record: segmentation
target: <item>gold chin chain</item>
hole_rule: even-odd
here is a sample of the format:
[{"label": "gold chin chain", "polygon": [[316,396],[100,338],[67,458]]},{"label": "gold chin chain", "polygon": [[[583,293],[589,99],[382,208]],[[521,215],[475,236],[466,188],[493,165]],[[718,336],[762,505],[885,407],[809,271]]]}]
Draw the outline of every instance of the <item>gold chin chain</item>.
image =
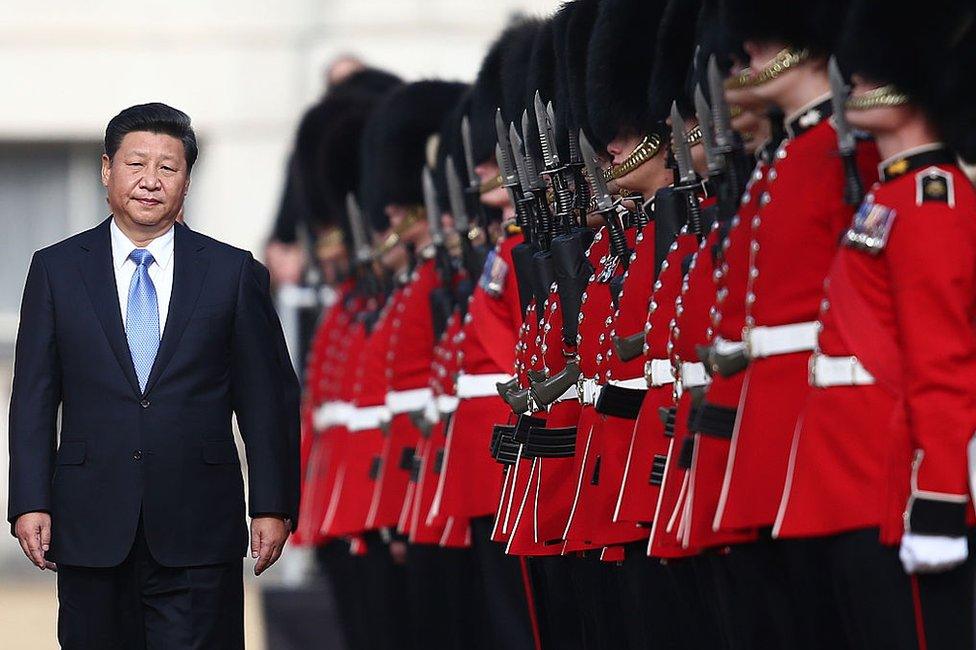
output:
[{"label": "gold chin chain", "polygon": [[905,94],[900,92],[893,85],[889,84],[858,95],[851,95],[844,105],[847,110],[865,110],[882,107],[892,107],[902,105],[908,103],[911,99]]},{"label": "gold chin chain", "polygon": [[662,140],[660,135],[656,133],[650,133],[641,140],[630,155],[619,165],[613,166],[604,171],[604,178],[606,182],[614,181],[629,174],[649,160],[653,158],[660,152]]},{"label": "gold chin chain", "polygon": [[402,235],[414,225],[426,216],[425,210],[419,206],[413,206],[408,211],[400,225],[388,236],[375,252],[375,256],[380,257],[388,253],[400,244]]},{"label": "gold chin chain", "polygon": [[479,190],[480,194],[484,194],[496,189],[502,185],[502,178],[500,174],[492,179],[484,182],[480,184]]},{"label": "gold chin chain", "polygon": [[810,52],[806,49],[796,49],[788,46],[782,50],[761,70],[754,74],[749,67],[737,75],[726,80],[725,87],[729,89],[739,89],[759,86],[767,83],[777,78],[787,71],[810,58]]}]

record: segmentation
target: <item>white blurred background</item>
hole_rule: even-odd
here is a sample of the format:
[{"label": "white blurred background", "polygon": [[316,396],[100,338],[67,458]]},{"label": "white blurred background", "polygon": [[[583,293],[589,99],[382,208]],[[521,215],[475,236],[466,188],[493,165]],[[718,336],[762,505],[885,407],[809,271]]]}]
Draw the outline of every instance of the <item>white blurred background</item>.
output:
[{"label": "white blurred background", "polygon": [[[7,410],[20,295],[30,256],[34,250],[98,223],[107,213],[98,173],[103,127],[122,107],[159,100],[185,110],[193,119],[202,153],[195,169],[185,218],[196,229],[260,255],[278,203],[285,161],[299,115],[322,93],[325,66],[339,54],[353,54],[411,80],[430,76],[471,81],[489,42],[514,13],[548,14],[559,0],[182,0],[131,2],[117,0],[0,0],[0,441],[6,450]],[[0,646],[24,650],[56,648],[54,576],[31,569],[12,536],[0,543]],[[250,599],[248,617],[249,649],[264,648],[256,597]],[[6,505],[6,452],[0,455],[0,500]]]}]

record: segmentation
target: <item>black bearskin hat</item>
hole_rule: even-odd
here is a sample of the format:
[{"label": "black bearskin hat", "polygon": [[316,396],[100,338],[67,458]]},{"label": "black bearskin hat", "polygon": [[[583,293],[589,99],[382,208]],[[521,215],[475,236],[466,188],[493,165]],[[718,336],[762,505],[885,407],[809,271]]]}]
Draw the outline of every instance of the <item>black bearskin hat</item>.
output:
[{"label": "black bearskin hat", "polygon": [[526,67],[532,55],[534,43],[543,23],[535,19],[529,19],[521,23],[518,27],[514,29],[502,52],[501,72],[503,101],[501,107],[506,124],[513,121],[519,126],[522,112],[525,107],[526,89]]},{"label": "black bearskin hat", "polygon": [[665,0],[602,0],[589,42],[586,81],[586,95],[590,125],[601,149],[621,133],[645,133],[654,121],[647,100],[656,47],[656,38],[666,4]]},{"label": "black bearskin hat", "polygon": [[971,0],[930,0],[918,11],[893,11],[890,4],[876,0],[858,0],[850,11],[839,47],[839,59],[846,72],[859,74],[876,83],[893,85],[919,106],[940,129],[946,142],[967,162],[976,162],[976,133],[972,130],[976,116],[976,89],[971,78],[976,65],[976,7]]},{"label": "black bearskin hat", "polygon": [[319,102],[308,110],[302,118],[295,140],[291,174],[296,174],[293,184],[301,187],[310,223],[320,227],[328,225],[344,216],[344,195],[355,189],[358,183],[359,141],[367,114],[385,93],[402,82],[399,78],[384,71],[368,68],[355,73],[328,91]]},{"label": "black bearskin hat", "polygon": [[384,207],[390,204],[418,205],[422,203],[421,173],[426,160],[425,154],[427,139],[439,129],[444,118],[456,104],[467,86],[461,83],[432,80],[425,80],[403,85],[387,94],[376,107],[367,121],[361,145],[361,172],[360,185],[363,207],[375,229],[382,230],[389,226]]},{"label": "black bearskin hat", "polygon": [[[785,2],[781,0],[721,0],[720,22],[726,25],[739,43],[751,40],[762,42],[781,42],[788,46],[807,49],[817,56],[827,56],[834,50],[850,0],[815,0],[811,2]],[[886,11],[891,12],[890,4]]]},{"label": "black bearskin hat", "polygon": [[587,106],[587,60],[589,43],[601,0],[573,0],[573,10],[568,18],[564,38],[562,42],[562,63],[565,67],[567,101],[563,102],[569,105],[568,117],[572,120],[568,125],[573,131],[583,130],[591,141],[596,141],[590,124]]},{"label": "black bearskin hat", "polygon": [[504,105],[502,78],[503,53],[517,37],[525,21],[520,20],[508,26],[490,47],[482,63],[472,89],[468,116],[471,129],[473,155],[476,165],[493,158],[496,144],[495,117],[496,110]]},{"label": "black bearskin hat", "polygon": [[693,100],[687,93],[686,85],[696,48],[696,23],[701,7],[701,0],[670,0],[664,12],[657,34],[657,42],[652,74],[647,97],[649,114],[652,122],[664,121],[670,113],[672,101],[677,101],[679,109],[684,117],[693,113]]},{"label": "black bearskin hat", "polygon": [[[555,109],[556,93],[555,86],[556,62],[553,21],[549,20],[542,24],[537,33],[533,45],[526,76],[524,106],[527,111],[530,134],[526,145],[531,153],[536,159],[541,160],[543,155],[538,134],[538,125],[534,108],[534,97],[537,89],[544,103],[552,101]],[[565,129],[556,128],[555,133],[558,146],[561,154],[568,148]],[[515,124],[521,132],[521,115],[520,113]]]}]

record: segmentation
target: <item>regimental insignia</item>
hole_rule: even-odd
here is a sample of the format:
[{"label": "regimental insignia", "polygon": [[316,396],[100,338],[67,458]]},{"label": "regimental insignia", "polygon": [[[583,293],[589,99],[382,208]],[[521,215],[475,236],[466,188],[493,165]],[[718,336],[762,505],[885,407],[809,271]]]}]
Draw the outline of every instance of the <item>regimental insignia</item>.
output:
[{"label": "regimental insignia", "polygon": [[905,158],[901,158],[889,164],[884,170],[886,177],[893,178],[905,173],[908,169],[910,162]]},{"label": "regimental insignia", "polygon": [[875,256],[885,248],[897,212],[892,208],[865,199],[855,214],[851,226],[845,234],[843,242],[846,246],[859,249]]},{"label": "regimental insignia", "polygon": [[925,202],[947,203],[951,208],[955,206],[953,178],[950,173],[935,166],[931,166],[917,173],[915,178],[916,188],[916,205],[920,206]]},{"label": "regimental insignia", "polygon": [[492,250],[487,256],[484,268],[479,284],[486,293],[495,298],[499,297],[502,293],[508,272],[508,264],[498,255],[496,251]]},{"label": "regimental insignia", "polygon": [[798,121],[799,125],[805,129],[817,125],[822,120],[822,116],[819,110],[815,109],[811,109],[801,116]]}]

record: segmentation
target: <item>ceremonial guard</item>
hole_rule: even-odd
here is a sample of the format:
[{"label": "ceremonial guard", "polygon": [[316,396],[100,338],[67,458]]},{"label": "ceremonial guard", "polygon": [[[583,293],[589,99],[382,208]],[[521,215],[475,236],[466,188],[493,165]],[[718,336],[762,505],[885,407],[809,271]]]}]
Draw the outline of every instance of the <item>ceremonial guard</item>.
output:
[{"label": "ceremonial guard", "polygon": [[[775,532],[778,537],[813,537],[821,553],[810,558],[826,576],[841,616],[844,641],[852,648],[867,642],[885,648],[973,648],[972,507],[970,485],[973,428],[973,378],[976,374],[976,336],[973,328],[976,237],[976,194],[956,159],[973,160],[976,153],[971,127],[973,93],[962,72],[971,68],[976,57],[973,7],[967,3],[942,2],[926,7],[928,19],[923,25],[907,14],[876,20],[884,8],[876,1],[857,2],[848,19],[839,51],[842,65],[853,74],[853,93],[845,105],[847,122],[874,135],[881,158],[879,182],[867,183],[863,202],[846,225],[824,286],[809,374],[810,389],[793,442],[792,460]],[[907,49],[917,53],[911,61],[895,55]]]}]

